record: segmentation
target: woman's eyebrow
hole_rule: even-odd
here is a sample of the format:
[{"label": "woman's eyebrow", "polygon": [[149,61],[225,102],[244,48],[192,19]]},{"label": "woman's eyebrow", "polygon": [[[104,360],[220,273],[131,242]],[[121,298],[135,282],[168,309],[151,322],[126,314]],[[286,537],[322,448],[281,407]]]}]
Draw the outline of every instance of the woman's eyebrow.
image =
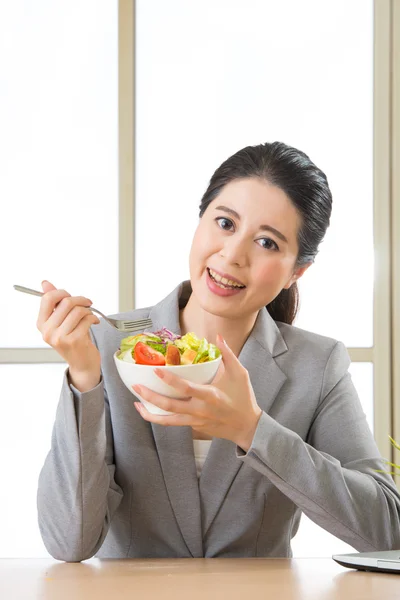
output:
[{"label": "woman's eyebrow", "polygon": [[[261,230],[268,231],[275,234],[277,237],[286,243],[288,243],[288,241],[286,237],[280,232],[271,226],[267,225],[261,225],[260,228]],[[236,219],[240,221],[240,215],[234,210],[225,206],[221,205],[216,207],[216,210],[220,210],[228,213],[235,217]]]}]

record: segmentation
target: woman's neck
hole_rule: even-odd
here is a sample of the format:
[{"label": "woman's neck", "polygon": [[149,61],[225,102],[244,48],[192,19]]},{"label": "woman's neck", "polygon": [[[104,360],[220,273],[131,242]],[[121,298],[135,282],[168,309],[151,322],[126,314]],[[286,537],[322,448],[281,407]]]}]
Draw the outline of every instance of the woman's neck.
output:
[{"label": "woman's neck", "polygon": [[234,320],[218,317],[205,311],[201,308],[192,292],[185,307],[180,310],[180,322],[181,334],[183,335],[190,331],[194,332],[199,338],[205,337],[208,342],[216,344],[216,337],[218,333],[223,336],[229,346],[236,356],[239,356],[241,350],[254,326],[258,314],[241,319]]}]

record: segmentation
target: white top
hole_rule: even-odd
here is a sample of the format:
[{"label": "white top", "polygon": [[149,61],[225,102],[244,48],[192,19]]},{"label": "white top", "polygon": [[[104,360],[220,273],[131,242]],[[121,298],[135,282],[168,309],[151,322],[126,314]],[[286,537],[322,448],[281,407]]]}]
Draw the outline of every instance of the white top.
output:
[{"label": "white top", "polygon": [[194,454],[195,458],[197,473],[197,477],[199,478],[201,474],[202,469],[208,454],[212,441],[213,440],[199,440],[193,439]]}]

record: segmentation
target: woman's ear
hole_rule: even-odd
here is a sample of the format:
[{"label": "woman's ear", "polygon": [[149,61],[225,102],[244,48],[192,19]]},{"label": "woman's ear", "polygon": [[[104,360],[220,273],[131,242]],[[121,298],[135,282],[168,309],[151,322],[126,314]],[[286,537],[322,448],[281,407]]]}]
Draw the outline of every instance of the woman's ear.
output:
[{"label": "woman's ear", "polygon": [[287,283],[284,287],[284,289],[289,289],[297,280],[301,278],[306,271],[313,263],[311,262],[304,265],[296,268],[293,273],[291,277]]}]

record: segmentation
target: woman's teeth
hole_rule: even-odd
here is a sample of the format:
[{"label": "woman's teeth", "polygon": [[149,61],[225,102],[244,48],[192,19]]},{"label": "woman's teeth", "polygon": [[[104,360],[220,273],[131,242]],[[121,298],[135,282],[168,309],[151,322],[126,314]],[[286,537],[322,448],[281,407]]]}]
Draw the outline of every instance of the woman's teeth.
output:
[{"label": "woman's teeth", "polygon": [[240,289],[246,287],[243,285],[241,285],[231,280],[222,277],[212,270],[208,268],[208,271],[210,276],[218,286],[223,288],[226,289],[238,288]]}]

